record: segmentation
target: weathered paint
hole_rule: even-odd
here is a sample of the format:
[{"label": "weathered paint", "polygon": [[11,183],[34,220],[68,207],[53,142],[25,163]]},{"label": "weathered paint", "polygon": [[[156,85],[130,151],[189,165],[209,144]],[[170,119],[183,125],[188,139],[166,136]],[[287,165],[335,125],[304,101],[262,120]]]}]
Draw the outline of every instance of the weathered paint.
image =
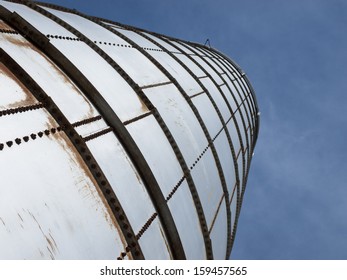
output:
[{"label": "weathered paint", "polygon": [[[253,90],[240,68],[212,49],[149,32],[140,31],[104,20],[119,33],[115,33],[92,20],[69,11],[40,5],[46,10],[62,19],[94,43],[95,47],[82,41],[69,29],[30,7],[22,3],[0,1],[0,5],[16,13],[49,39],[49,43],[74,64],[85,78],[89,80],[121,121],[147,163],[164,197],[182,243],[187,258],[196,259],[209,257],[222,258],[228,257],[230,240],[235,236],[229,236],[228,220],[231,216],[232,232],[237,222],[245,179],[249,166],[248,154],[253,151],[258,129],[257,106]],[[39,106],[31,110],[25,107],[39,104],[32,93],[0,62],[0,111],[6,112],[0,116],[0,170],[6,170],[0,189],[0,244],[3,249],[0,258],[60,259],[81,258],[132,258],[122,233],[123,223],[115,218],[106,193],[101,191],[96,180],[98,173],[87,167],[86,160],[46,109]],[[72,81],[71,75],[60,68],[46,52],[33,44],[0,19],[0,45],[34,80],[51,98],[86,143],[117,197],[138,240],[144,256],[150,259],[170,259],[174,256],[169,234],[156,210],[156,202],[152,196],[134,157],[105,118],[78,84]],[[99,48],[126,72],[131,81],[127,80],[94,48]],[[205,252],[208,244],[201,219],[206,219],[213,252]],[[220,177],[224,177],[230,201],[231,215],[224,199],[223,182]],[[238,160],[232,160],[230,139]],[[172,52],[167,54],[157,43]],[[206,53],[210,54],[205,59],[198,56]],[[191,100],[189,106],[183,91]],[[5,244],[16,244],[12,250]],[[108,134],[95,134],[106,129]],[[53,128],[55,133],[43,134]],[[190,72],[179,63],[186,65]],[[226,128],[231,135],[228,139]],[[221,161],[218,167],[216,158]],[[240,177],[239,185],[235,178]]]}]

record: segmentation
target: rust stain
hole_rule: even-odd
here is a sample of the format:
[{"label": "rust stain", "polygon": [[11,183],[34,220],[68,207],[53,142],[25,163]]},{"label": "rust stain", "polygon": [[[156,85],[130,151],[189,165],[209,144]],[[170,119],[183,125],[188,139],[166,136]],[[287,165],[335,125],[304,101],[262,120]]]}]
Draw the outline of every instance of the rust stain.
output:
[{"label": "rust stain", "polygon": [[1,19],[0,22],[0,29],[3,29],[11,31],[16,31],[13,29],[3,21]]},{"label": "rust stain", "polygon": [[145,113],[149,111],[149,109],[148,108],[139,96],[137,96],[139,101],[141,105],[141,106],[140,110]]},{"label": "rust stain", "polygon": [[82,93],[79,89],[62,70],[57,66],[38,49],[31,43],[24,38],[22,37],[17,36],[13,36],[5,34],[4,37],[5,35],[6,40],[17,46],[31,49],[32,50],[39,54],[41,57],[45,59],[52,69],[56,72],[57,76],[61,78],[63,82],[64,83],[68,84],[72,90],[82,97],[89,108],[89,112],[83,117],[88,118],[95,116],[95,110],[94,108],[89,101]]},{"label": "rust stain", "polygon": [[5,38],[6,36],[6,40],[11,43],[20,47],[28,48],[34,50],[35,52],[40,53],[36,47],[35,49],[35,46],[25,39],[23,37],[10,35],[4,35]]},{"label": "rust stain", "polygon": [[50,257],[55,260],[54,255],[58,249],[57,245],[54,239],[50,233],[49,232],[49,236],[46,235],[43,230],[41,226],[33,214],[28,210],[28,212],[32,218],[33,218],[40,230],[48,244],[46,247],[50,254]]},{"label": "rust stain", "polygon": [[51,249],[50,252],[55,253],[56,251],[56,246],[55,248],[54,244],[50,238],[48,238],[45,234],[45,238],[47,242],[50,249]]},{"label": "rust stain", "polygon": [[36,104],[37,102],[36,98],[32,95],[32,94],[17,78],[3,63],[0,63],[0,74],[2,74],[13,80],[17,85],[21,88],[25,95],[25,99],[20,100],[10,104],[6,105],[6,109],[13,108],[30,105]]},{"label": "rust stain", "polygon": [[[117,222],[102,192],[98,186],[97,182],[82,158],[78,152],[65,133],[61,132],[62,133],[55,133],[53,136],[51,133],[50,137],[54,137],[59,145],[68,153],[70,162],[71,162],[70,168],[72,173],[76,175],[76,170],[80,170],[82,174],[78,176],[75,180],[76,185],[81,185],[82,182],[86,182],[86,177],[92,182],[91,184],[85,183],[81,190],[87,191],[85,198],[92,196],[96,203],[95,210],[98,211],[98,206],[99,204],[103,205],[102,209],[105,209],[103,215],[106,221],[111,228],[117,228],[118,230]],[[54,119],[50,117],[47,123],[48,128],[56,127],[57,125]]]}]

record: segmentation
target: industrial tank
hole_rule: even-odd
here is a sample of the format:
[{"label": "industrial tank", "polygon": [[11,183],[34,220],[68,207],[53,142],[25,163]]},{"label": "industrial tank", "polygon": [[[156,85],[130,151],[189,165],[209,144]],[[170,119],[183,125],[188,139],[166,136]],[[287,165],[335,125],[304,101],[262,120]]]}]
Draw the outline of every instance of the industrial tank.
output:
[{"label": "industrial tank", "polygon": [[231,252],[251,160],[258,133],[258,109],[254,92],[245,74],[235,62],[211,47],[174,38],[111,21],[82,14],[77,11],[43,3],[28,1],[0,1],[0,165],[1,175],[0,198],[0,259],[228,259]]}]

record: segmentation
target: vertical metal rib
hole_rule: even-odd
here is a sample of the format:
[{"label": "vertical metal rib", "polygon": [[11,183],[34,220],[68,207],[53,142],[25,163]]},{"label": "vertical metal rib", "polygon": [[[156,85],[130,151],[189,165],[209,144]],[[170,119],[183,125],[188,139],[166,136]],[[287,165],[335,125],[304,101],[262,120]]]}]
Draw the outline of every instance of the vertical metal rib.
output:
[{"label": "vertical metal rib", "polygon": [[[94,105],[104,118],[110,127],[112,127],[118,138],[124,141],[132,141],[131,137],[128,137],[123,125],[97,90],[93,86],[71,62],[51,44],[47,38],[17,14],[11,12],[0,5],[0,17],[7,23],[14,28],[25,37],[34,43],[46,55],[60,67],[68,77],[70,77]],[[130,224],[112,188],[103,173],[100,167],[97,169],[91,169],[92,173],[107,201],[121,229],[125,239],[128,245],[126,251],[130,251],[134,259],[143,259],[143,254]],[[79,149],[82,157],[90,167],[93,162],[96,166],[97,163],[85,144],[84,147]],[[67,132],[68,137],[72,132],[73,142],[84,143],[76,134],[75,130],[70,128]],[[65,127],[69,125],[67,120],[63,123],[64,118],[60,115],[56,117],[58,123],[65,124]],[[32,89],[33,95],[39,89],[38,84]],[[25,82],[26,86],[32,85]],[[58,112],[59,108],[53,108]],[[19,71],[17,66],[16,71]]]},{"label": "vertical metal rib", "polygon": [[[54,102],[30,76],[27,72],[2,49],[0,49],[0,60],[17,78],[33,95],[36,99],[42,103],[44,107],[51,115],[59,125],[71,142],[88,168],[110,208],[122,232],[124,238],[127,244],[125,246],[125,251],[130,253],[134,259],[143,259],[143,255],[136,239],[134,233],[125,213],[117,197],[100,167],[85,143],[83,139],[76,131],[71,123],[67,119]],[[10,18],[3,18],[3,10],[1,9],[0,15],[2,19],[8,20]],[[20,33],[22,31],[17,29]],[[15,24],[13,27],[17,27]]]},{"label": "vertical metal rib", "polygon": [[[241,73],[239,73],[240,77],[238,76],[236,71],[232,71],[234,70],[222,60],[220,60],[220,57],[214,52],[207,48],[197,47],[198,50],[203,53],[211,55],[209,57],[213,62],[213,63],[219,67],[223,70],[223,68],[230,72],[229,74],[231,74],[233,78],[234,77],[233,73],[236,73],[236,77],[234,80],[230,77],[226,71],[226,75],[228,78],[232,84],[233,84],[237,83],[239,86],[243,94],[243,98],[241,96],[241,94],[239,93],[240,97],[240,98],[244,99],[245,98],[247,97],[247,91],[244,91],[242,87],[243,87],[244,84]],[[247,117],[249,124],[249,126],[254,127],[254,123],[253,118],[249,117],[249,115],[252,111],[254,109],[249,102],[247,98],[246,102],[248,109],[249,110],[246,110]],[[235,87],[237,91],[238,92],[239,92],[237,87]]]},{"label": "vertical metal rib", "polygon": [[[175,44],[174,44],[169,40],[164,37],[166,36],[160,36],[159,38],[172,46],[178,50],[184,55],[201,69],[209,79],[213,82],[215,86],[218,90],[226,103],[227,106],[230,112],[233,119],[240,143],[240,145],[243,152],[244,148],[240,131],[239,126],[236,120],[235,116],[235,112],[233,112],[229,103],[223,92],[221,90],[217,83],[207,71],[204,67],[196,61],[181,48]],[[237,203],[239,206],[237,211],[239,214],[240,204],[241,206],[240,195],[240,181],[238,181],[237,188]],[[234,238],[234,234],[233,236],[231,232],[231,237],[229,241],[228,246],[227,254],[229,257],[232,247],[232,241]],[[232,95],[236,105],[238,105],[238,110],[240,105],[236,102],[236,98]],[[181,45],[183,45],[179,40],[173,39],[176,42]],[[242,153],[243,159],[243,163],[245,162],[244,155],[244,153]],[[185,46],[188,48],[192,51],[192,48]],[[238,166],[237,161],[236,161],[235,165]],[[234,223],[235,224],[237,223],[237,219]],[[237,213],[236,218],[238,215]],[[188,44],[190,43],[185,43]],[[244,175],[244,170],[243,173]]]},{"label": "vertical metal rib", "polygon": [[260,119],[258,112],[259,112],[257,100],[254,89],[251,84],[247,76],[236,62],[233,61],[233,60],[217,50],[213,48],[210,49],[217,54],[226,61],[230,63],[238,72],[242,73],[242,76],[246,83],[249,89],[252,96],[252,99],[254,103],[255,121],[254,130],[255,128],[254,137],[254,138],[252,146],[252,152],[253,152],[257,139],[259,131]]},{"label": "vertical metal rib", "polygon": [[[128,27],[123,25],[122,27],[132,31],[146,39],[160,48],[165,52],[183,68],[198,84],[209,99],[217,114],[222,124],[222,126],[226,134],[232,157],[234,162],[234,166],[236,177],[236,181],[239,182],[238,170],[235,151],[232,142],[228,129],[220,111],[217,105],[212,97],[210,93],[195,74],[191,71],[187,65],[186,65],[170,52],[162,45],[145,34],[137,30],[138,29]],[[227,209],[227,216],[228,230],[227,232],[228,240],[226,252],[226,259],[231,254],[228,253],[231,249],[229,240],[231,235],[231,222],[230,207],[228,206],[228,198],[229,196],[227,188],[223,188],[226,205]]]},{"label": "vertical metal rib", "polygon": [[[169,130],[165,124],[157,110],[153,109],[156,113],[154,115],[167,138],[171,145],[175,154],[184,174],[183,178],[177,184],[173,191],[169,196],[170,198],[175,193],[177,186],[180,186],[184,178],[187,179],[187,183],[193,199],[194,205],[196,209],[204,241],[206,256],[207,259],[213,259],[213,255],[212,246],[207,225],[205,216],[197,190],[189,169],[179,148]],[[101,23],[100,19],[94,17],[90,17],[80,13],[74,10],[69,9],[55,5],[43,3],[39,3],[44,6],[70,13],[74,13],[80,16],[84,17],[97,23]],[[144,102],[146,105],[154,108],[154,106],[149,104],[149,100],[145,100]],[[136,90],[136,93],[139,94],[139,90]],[[140,47],[137,48],[140,49]]]},{"label": "vertical metal rib", "polygon": [[[241,197],[244,192],[245,187],[246,183],[247,169],[249,165],[249,160],[251,156],[250,149],[249,145],[253,145],[252,144],[249,140],[247,130],[247,126],[244,120],[241,109],[240,107],[239,111],[243,123],[245,136],[246,137],[247,147],[247,167],[244,160],[243,165],[243,178],[242,182]],[[237,92],[242,100],[246,100],[247,105],[248,101],[245,94],[244,98],[239,91],[235,85],[235,88]],[[203,59],[218,75],[218,72],[216,68],[204,58]],[[232,90],[231,89],[224,79],[225,78],[221,76],[222,81],[225,83],[229,90],[230,91]],[[246,115],[248,122],[249,125],[251,125],[247,110],[245,108]],[[234,84],[233,80],[230,81]],[[239,84],[238,80],[235,81]],[[239,88],[242,90],[242,87]]]},{"label": "vertical metal rib", "polygon": [[[152,202],[157,212],[164,229],[172,255],[174,259],[185,259],[185,255],[183,247],[175,224],[171,213],[166,202],[165,198],[162,193],[159,185],[154,175],[144,157],[135,142],[122,124],[122,127],[115,131],[122,144],[132,160],[140,175],[152,200]],[[89,46],[116,70],[139,96],[148,108],[149,110],[154,111],[154,115],[156,115],[156,110],[140,88],[132,79],[118,64],[93,42],[80,32],[73,27],[54,15],[45,10],[34,3],[26,0],[23,3],[34,10],[54,21],[72,33]],[[126,135],[126,137],[122,137],[117,134],[118,130],[122,130],[122,136]],[[117,116],[112,110],[112,115]],[[110,106],[107,104],[102,104],[105,106]]]}]

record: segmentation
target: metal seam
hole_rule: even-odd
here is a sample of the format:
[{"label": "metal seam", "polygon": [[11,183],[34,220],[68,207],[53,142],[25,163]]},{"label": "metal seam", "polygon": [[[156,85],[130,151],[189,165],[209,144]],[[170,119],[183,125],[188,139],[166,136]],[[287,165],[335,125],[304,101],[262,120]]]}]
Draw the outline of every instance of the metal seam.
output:
[{"label": "metal seam", "polygon": [[[217,83],[209,72],[202,67],[200,63],[195,60],[194,60],[196,65],[198,65],[201,70],[208,76],[215,86],[218,89],[226,103],[230,111],[231,113],[232,111],[230,105],[224,94],[221,90]],[[190,43],[183,43],[177,40],[175,40],[176,43],[185,47],[192,52],[196,54],[197,54],[195,50],[188,44]],[[243,151],[243,143],[240,130],[237,122],[235,118],[235,126],[238,132],[240,141],[240,144]],[[206,64],[210,66],[213,71],[225,82],[224,78],[222,76],[218,75],[218,71],[203,58],[201,58]],[[242,187],[243,185],[245,173],[245,156],[243,153],[243,158],[242,163],[243,167],[242,178]],[[240,111],[241,120],[243,125],[244,128],[245,126],[243,116]],[[228,246],[228,253],[230,254],[232,247]],[[246,138],[247,146],[249,142],[248,140],[248,136],[246,133]],[[234,97],[235,104],[239,105],[238,104],[233,94],[232,95],[233,99]],[[179,50],[183,52],[183,51],[184,50],[180,49]],[[240,190],[239,194],[242,191]]]},{"label": "metal seam", "polygon": [[0,117],[2,116],[15,114],[19,113],[23,113],[29,111],[37,110],[42,108],[45,106],[41,103],[36,104],[30,105],[6,109],[0,111]]},{"label": "metal seam", "polygon": [[[26,37],[36,43],[43,53],[45,54],[61,67],[65,74],[72,79],[81,90],[95,105],[94,99],[101,95],[90,85],[88,81],[73,64],[68,62],[66,58],[52,45],[47,40],[42,34],[17,14],[12,13],[2,6],[0,6],[0,16],[10,25],[14,26],[19,32],[23,32]],[[127,249],[135,259],[143,259],[143,255],[139,245],[135,238],[135,236],[126,216],[112,188],[109,184],[101,169],[79,135],[75,135],[75,131],[73,127],[70,128],[67,134],[70,137],[75,136],[73,143],[78,147],[82,157],[87,164],[106,199],[121,229],[123,235],[127,243]],[[69,126],[67,120],[63,122],[65,116],[57,116],[58,123],[61,123],[60,127],[64,130]],[[53,111],[56,112],[60,112],[58,107],[55,107]],[[113,116],[113,122],[117,121],[117,116]],[[78,142],[83,147],[77,146]],[[100,111],[104,111],[98,109],[99,105],[95,107]],[[99,104],[103,101],[99,99]],[[34,93],[36,88],[34,87]],[[42,37],[46,39],[45,41]]]},{"label": "metal seam", "polygon": [[[189,105],[192,109],[194,113],[204,132],[207,139],[211,146],[211,150],[215,159],[217,168],[221,182],[223,190],[227,198],[228,197],[229,197],[223,172],[219,159],[218,155],[215,148],[208,131],[198,111],[183,89],[178,83],[176,79],[154,58],[145,53],[142,52],[152,63],[168,77],[177,88],[181,94],[185,99]],[[137,33],[135,28],[130,30],[133,31]],[[112,29],[113,33],[119,32],[113,30]],[[134,41],[132,44],[135,45]],[[228,214],[228,209],[227,212]]]},{"label": "metal seam", "polygon": [[139,120],[147,117],[148,116],[152,115],[153,113],[154,112],[150,111],[146,113],[133,118],[123,122],[124,126],[125,126],[131,123],[135,122]]},{"label": "metal seam", "polygon": [[[240,206],[238,210],[237,216],[239,217],[241,205],[242,205],[243,198],[246,188],[247,177],[249,172],[250,166],[252,159],[252,155],[254,150],[258,135],[259,131],[259,115],[257,114],[255,116],[255,123],[253,136],[253,140],[251,144],[251,149],[250,156],[248,160],[248,165],[246,169],[245,176],[245,183],[244,187],[240,196]],[[250,90],[250,94],[252,95],[252,103],[254,103],[255,109],[254,113],[258,112],[258,107],[257,100],[255,96],[254,90],[248,79],[247,75],[243,75],[243,77],[247,85]],[[214,49],[215,53],[226,60],[228,62],[235,68],[239,71],[243,72],[239,66],[232,60],[228,57],[221,53],[217,50]]]},{"label": "metal seam", "polygon": [[[198,209],[199,216],[203,215],[203,209],[200,200],[198,197],[195,185],[192,177],[189,171],[189,169],[179,148],[170,131],[156,108],[153,113],[157,121],[162,129],[168,140],[176,156],[181,167],[190,189],[192,193],[193,199],[195,204]],[[172,83],[177,86],[177,81],[172,79],[172,78],[164,68],[156,61],[145,52],[144,53],[141,47],[124,35],[119,33],[119,32],[91,17],[85,15],[78,12],[74,12],[81,16],[98,24],[116,35],[132,45],[141,53],[146,57],[169,78],[170,82],[166,82],[158,84],[159,85],[169,84]],[[212,249],[210,246],[211,242],[208,236],[206,236],[208,231],[206,221],[200,221],[202,228],[203,233],[206,247],[207,258],[212,260],[213,256]],[[170,193],[171,197],[177,190],[177,188],[175,191]],[[150,102],[152,108],[154,106]],[[149,103],[149,99],[147,102]]]},{"label": "metal seam", "polygon": [[[134,165],[137,167],[144,180],[145,185],[155,207],[159,217],[164,226],[163,227],[166,234],[173,257],[179,259],[185,259],[184,250],[178,234],[177,229],[170,211],[159,186],[151,170],[141,153],[143,165],[142,168],[147,169],[145,171],[138,167],[138,157],[132,157]],[[38,6],[33,2],[25,0],[24,4],[43,15],[49,18],[65,28],[80,39],[90,47],[115,69],[140,97],[146,105],[151,105],[149,101],[140,88],[132,79],[107,53],[102,50],[92,41],[79,31],[58,17]],[[152,106],[147,106],[150,111],[155,108]],[[140,151],[139,151],[138,155],[140,155]]]},{"label": "metal seam", "polygon": [[[215,80],[210,73],[209,73],[202,67],[200,63],[196,61],[196,65],[200,65],[201,70],[203,70],[209,77],[216,87],[220,92],[224,99],[230,107],[229,108],[231,110],[230,105],[226,98],[225,97],[224,93],[221,90],[219,86]],[[201,58],[204,62],[205,63],[220,77],[225,84],[225,80],[222,76],[218,75],[218,72],[213,65],[212,65],[207,61],[203,58]],[[185,47],[191,51],[191,52],[196,53],[196,51],[190,46],[187,43],[183,44],[182,42],[176,41],[179,44]],[[245,130],[245,125],[244,121],[243,116],[240,111],[241,120],[244,128]],[[245,134],[247,145],[249,142],[247,132],[246,135]],[[239,104],[238,103],[235,99],[235,104]],[[230,92],[232,93],[232,92],[228,86]]]},{"label": "metal seam", "polygon": [[[137,236],[138,240],[149,227],[152,222],[153,222],[155,218],[157,213],[154,213],[145,223],[144,225],[136,236]],[[166,201],[169,201],[180,186],[187,177],[187,174],[181,178],[169,194],[166,199]],[[200,160],[210,147],[208,144],[205,148],[197,158],[195,162],[192,166],[190,166],[188,172],[187,170],[188,174]],[[218,133],[214,136],[213,141],[215,141],[215,140],[225,128],[232,118],[231,116],[226,123],[225,126],[220,129]],[[236,182],[235,185],[237,186],[240,182]],[[236,112],[239,108],[238,108],[234,111]],[[224,193],[223,196],[224,198]]]},{"label": "metal seam", "polygon": [[104,129],[100,131],[96,132],[85,137],[82,137],[85,142],[87,142],[94,139],[104,135],[108,133],[113,132],[113,128],[109,127],[109,128]]},{"label": "metal seam", "polygon": [[[210,58],[213,62],[214,63],[223,70],[224,69],[220,67],[225,67],[223,68],[230,72],[230,70],[229,68],[224,61],[220,61],[216,58],[216,54],[214,53],[209,49],[207,50],[208,49],[199,48],[200,51],[204,53],[208,52],[209,53],[213,56]],[[228,78],[231,82],[233,85],[234,83],[234,81],[239,84],[240,88],[243,93],[243,96],[246,96],[247,92],[242,89],[241,83],[243,83],[243,80],[241,76],[240,79],[236,78],[235,79],[231,79],[230,75],[227,74],[229,73],[225,73]],[[247,118],[249,123],[250,123],[249,112],[250,114],[253,110],[253,107],[251,110],[251,107],[247,99],[248,112],[246,109]],[[252,118],[251,117],[252,124],[254,127],[254,123]],[[232,72],[231,75],[234,76],[234,75],[232,74],[236,72]],[[238,89],[235,86],[236,90]],[[217,59],[218,61],[218,62],[216,61]],[[223,85],[218,85],[221,86]]]},{"label": "metal seam", "polygon": [[[236,161],[235,163],[235,153],[231,138],[228,130],[226,126],[223,118],[219,109],[211,95],[207,89],[200,80],[201,76],[200,78],[195,75],[185,64],[176,57],[172,55],[171,55],[175,61],[177,61],[195,80],[199,85],[206,93],[220,120],[225,127],[225,131],[234,162],[235,173],[238,178],[239,171],[238,173],[238,166]],[[230,209],[228,209],[228,203],[226,203],[227,211],[228,234],[230,237],[231,223]],[[225,189],[224,189],[226,200],[229,196],[227,188],[225,182]],[[141,35],[154,43],[159,44],[159,43],[149,38],[145,34],[141,34]],[[227,259],[229,254],[228,252],[232,249],[231,248],[228,242],[227,249],[226,257]],[[183,54],[187,56],[189,59],[189,56],[181,49],[174,46],[177,49]],[[163,38],[159,38],[161,39],[172,46],[171,42],[169,42],[165,39]],[[205,75],[208,71],[204,71]],[[162,45],[161,48],[165,49]],[[207,75],[203,77],[208,77],[208,75]],[[233,112],[230,113],[233,115]]]},{"label": "metal seam", "polygon": [[103,194],[120,227],[127,242],[127,248],[129,251],[133,251],[135,257],[141,257],[142,253],[132,238],[133,233],[125,214],[120,204],[107,179],[87,146],[83,140],[78,134],[70,123],[54,102],[43,90],[30,76],[27,72],[23,69],[2,49],[0,49],[0,60],[28,89],[38,101],[43,103],[45,108],[56,121],[69,139],[78,152],[94,178],[99,188]]},{"label": "metal seam", "polygon": [[[254,141],[252,146],[251,144],[251,147],[252,151],[253,151],[256,141],[258,135],[259,127],[259,116],[255,115],[254,117],[256,124],[253,134],[254,136]],[[256,109],[255,112],[257,112],[257,101],[254,94],[254,91],[248,80],[247,76],[244,77],[249,88],[252,96],[253,97],[252,101],[252,105],[254,104]],[[240,69],[236,63],[236,67],[235,64],[231,59],[230,59],[224,55],[219,53],[217,50],[213,50],[218,53],[224,57],[224,59],[226,59],[239,70]],[[190,43],[200,47],[204,47],[200,44],[188,42],[186,43]],[[43,5],[48,6],[53,6],[57,7],[56,5],[52,5],[43,3]],[[248,174],[250,161],[249,159],[247,171],[247,176]],[[163,36],[167,38],[171,38],[170,37],[163,35],[158,35]],[[111,22],[113,24],[118,24],[110,21],[109,21],[107,22]],[[147,32],[149,31],[147,31],[142,29],[142,31]],[[19,2],[17,1],[9,1],[12,2]],[[99,19],[105,21],[107,21],[103,19]],[[151,33],[153,34],[157,34],[158,33]],[[65,9],[67,10],[65,11],[71,11],[69,10]]]},{"label": "metal seam", "polygon": [[[161,67],[163,72],[172,80],[191,108],[192,108],[193,112],[195,107],[196,112],[194,112],[200,124],[204,130],[204,125],[206,131],[204,131],[205,134],[209,143],[211,144],[211,150],[215,159],[218,172],[220,177],[223,190],[225,197],[229,197],[222,167],[219,160],[218,153],[217,153],[212,140],[210,136],[210,141],[207,136],[208,130],[204,124],[202,119],[193,103],[190,98],[185,92],[172,75],[163,67]],[[197,77],[191,72],[189,70],[185,65],[178,62],[177,58],[171,55],[173,59],[181,65],[198,83],[206,93],[210,100],[220,119],[222,124],[224,125],[224,121],[218,108],[214,102],[206,88],[199,82]],[[166,49],[157,42],[145,35],[138,32],[135,28],[131,31],[135,32],[151,42],[159,46],[163,49]],[[227,211],[228,214],[228,208]],[[230,146],[230,141],[229,144]]]}]

